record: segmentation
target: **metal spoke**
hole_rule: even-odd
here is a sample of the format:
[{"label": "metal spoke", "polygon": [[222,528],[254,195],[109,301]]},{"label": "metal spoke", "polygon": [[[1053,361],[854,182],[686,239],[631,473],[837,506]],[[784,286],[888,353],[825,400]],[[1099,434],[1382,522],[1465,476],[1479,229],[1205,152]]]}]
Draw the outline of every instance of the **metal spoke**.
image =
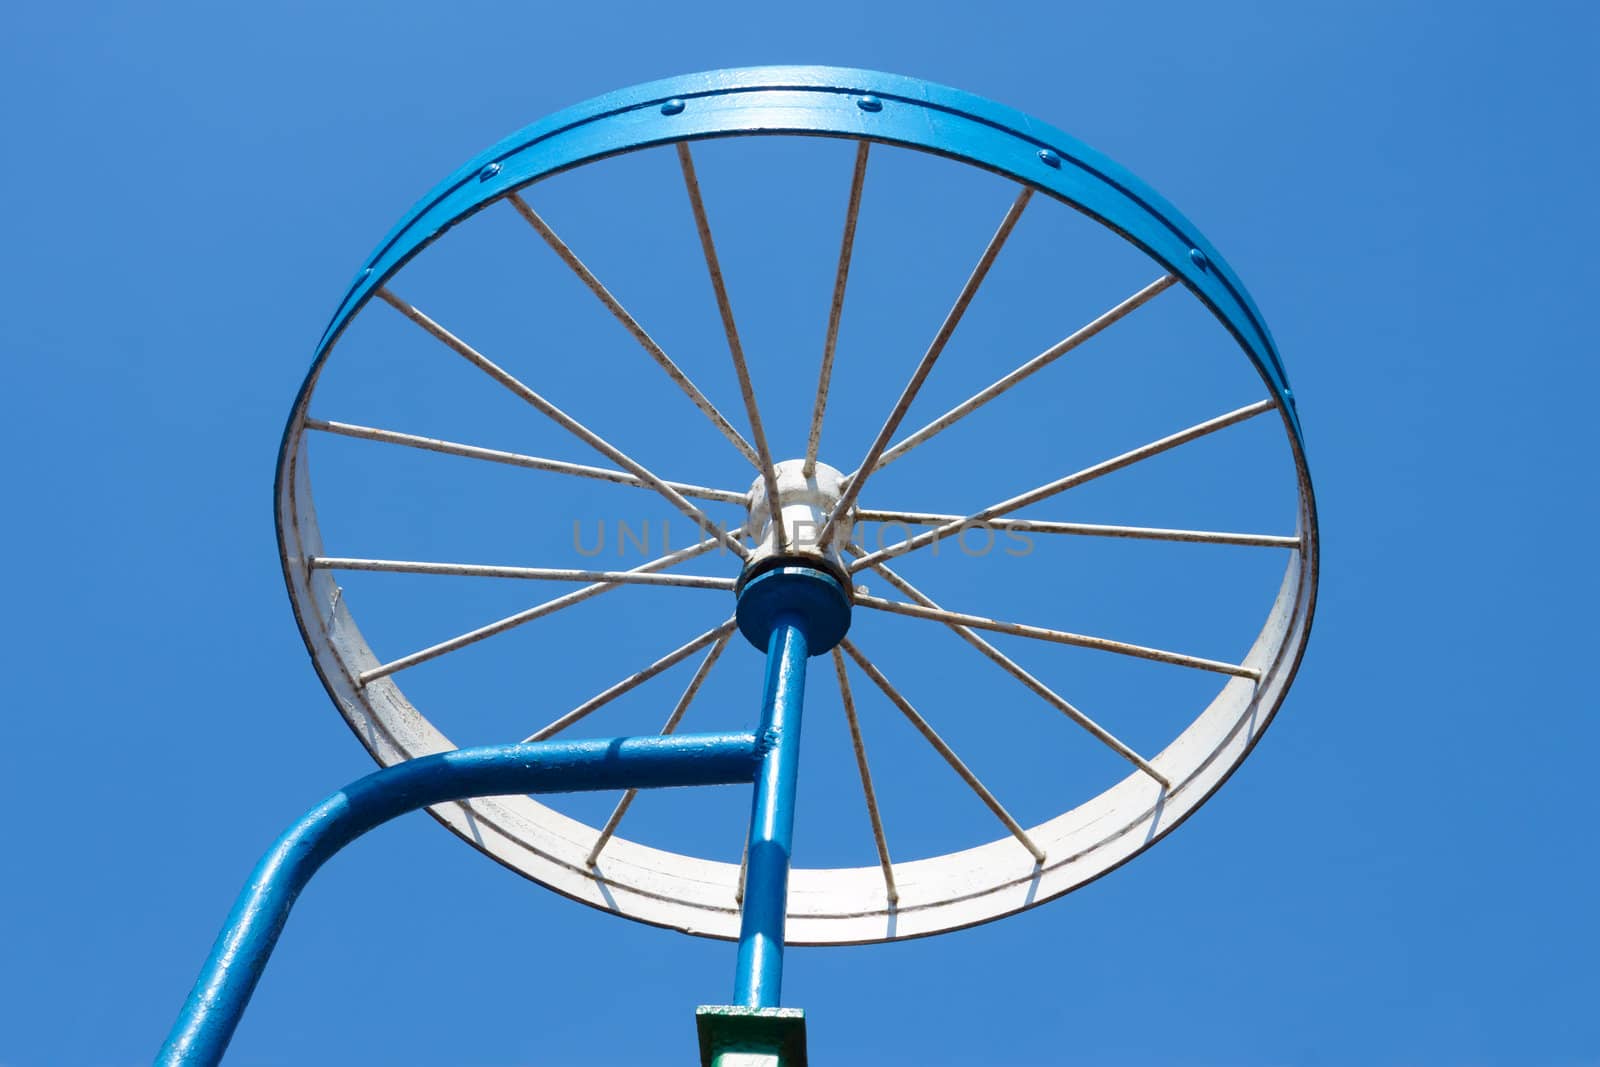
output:
[{"label": "metal spoke", "polygon": [[[653,488],[703,529],[721,531],[704,512],[649,470],[560,409],[420,311],[385,288],[378,288],[377,295],[437,339],[466,359],[517,396]],[[747,558],[750,551],[742,544],[722,533],[723,542],[741,558]]]},{"label": "metal spoke", "polygon": [[[621,587],[621,583],[606,581],[589,585],[533,607],[361,673],[357,679],[358,684],[364,686],[375,680],[457,650],[513,628],[589,599],[604,592]],[[718,548],[721,539],[712,536],[698,543],[662,556],[631,569],[628,573],[638,574],[658,571],[704,554]],[[744,532],[736,529],[735,535]]]},{"label": "metal spoke", "polygon": [[1068,645],[1112,652],[1128,656],[1258,680],[1261,673],[1254,669],[1233,664],[1129,643],[1029,625],[1001,621],[982,616],[934,609],[929,607],[902,603],[858,593],[855,597],[856,605],[915,618],[920,618]]},{"label": "metal spoke", "polygon": [[[653,488],[641,478],[623,471],[531,456],[361,425],[307,418],[305,428],[353,438],[400,445],[438,453],[488,461],[530,469],[577,476],[643,488]],[[745,504],[747,493],[711,488],[674,481],[664,481],[666,485],[685,496],[733,504]]]},{"label": "metal spoke", "polygon": [[876,469],[881,469],[1027,378],[1140,307],[1171,286],[1178,280],[1177,275],[1169,274],[1158,279],[1062,340],[886,450],[876,465]]},{"label": "metal spoke", "polygon": [[1026,832],[938,734],[877,668],[860,651],[850,640],[844,638],[839,645],[857,664],[979,797],[1040,864],[1045,861],[1045,854],[1032,840]]},{"label": "metal spoke", "polygon": [[669,653],[648,666],[608,688],[544,727],[523,739],[523,743],[546,740],[605,705],[680,662],[700,649],[731,633],[737,622],[731,618]]},{"label": "metal spoke", "polygon": [[534,209],[516,192],[507,195],[508,201],[574,273],[621,323],[671,379],[733,445],[754,465],[759,466],[759,459],[754,449],[654,340]]},{"label": "metal spoke", "polygon": [[989,242],[932,342],[907,383],[838,502],[818,532],[817,543],[826,544],[837,518],[848,514],[868,478],[878,465],[881,456],[938,358],[946,346],[998,255],[1017,223],[1033,192],[1032,188],[1024,188],[1013,201],[996,232]]},{"label": "metal spoke", "polygon": [[[1208,543],[1242,546],[1275,547],[1298,549],[1303,541],[1297,536],[1205,531],[1017,519],[1005,519],[999,525],[1001,529],[1021,533],[1062,534],[1194,543]],[[953,522],[964,523],[966,516],[947,514],[858,508],[856,514],[857,521],[914,525],[937,526]]]},{"label": "metal spoke", "polygon": [[877,803],[855,705],[848,681],[844,660],[839,649],[834,647],[832,654],[844,709],[851,735],[853,747],[877,850],[885,881],[888,901],[892,905],[897,903],[899,898],[880,814]]},{"label": "metal spoke", "polygon": [[817,391],[802,471],[807,479],[814,473],[830,383],[838,332],[849,271],[870,143],[862,140],[858,144],[833,292]]},{"label": "metal spoke", "polygon": [[1276,401],[1268,399],[1238,409],[1125,453],[988,507],[959,520],[949,522],[881,549],[855,561],[851,567],[853,571],[927,545],[966,526],[996,518],[1102,476],[1276,408]]},{"label": "metal spoke", "polygon": [[748,367],[733,315],[688,143],[680,141],[675,147],[695,220],[700,242],[755,442],[760,467],[767,494],[769,515],[779,552],[784,551],[787,545],[774,465],[757,404]]},{"label": "metal spoke", "polygon": [[[1106,730],[1084,713],[1048,687],[965,625],[951,619],[942,619],[954,632],[1042,698],[1081,726],[1104,744],[1170,791],[1170,781],[1129,746]],[[945,614],[934,601],[885,565],[879,563],[873,568],[894,586],[926,608]],[[851,545],[851,550],[859,554],[859,548]]]},{"label": "metal spoke", "polygon": [[[659,735],[666,736],[674,732],[714,664],[721,654],[732,635],[731,630],[714,641],[661,730]],[[603,826],[597,839],[586,859],[586,863],[590,868],[596,865],[600,854],[613,835],[638,793],[638,789],[628,789],[621,798]]]},{"label": "metal spoke", "polygon": [[308,562],[313,569],[401,573],[559,581],[597,582],[730,590],[735,586],[735,579],[713,576],[661,574],[557,568],[548,568],[336,557],[313,557]]}]

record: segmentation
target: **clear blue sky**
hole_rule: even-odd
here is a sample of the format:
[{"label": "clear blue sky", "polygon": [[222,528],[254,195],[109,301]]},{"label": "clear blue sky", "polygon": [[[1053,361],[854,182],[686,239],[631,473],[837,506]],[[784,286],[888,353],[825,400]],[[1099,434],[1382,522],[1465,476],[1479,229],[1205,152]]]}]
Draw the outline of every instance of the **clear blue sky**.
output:
[{"label": "clear blue sky", "polygon": [[[413,201],[479,148],[565,104],[649,78],[723,66],[810,62],[878,68],[956,85],[1039,115],[1129,166],[1180,206],[1229,257],[1270,321],[1296,389],[1321,506],[1324,564],[1316,629],[1296,687],[1268,737],[1225,789],[1171,839],[1090,888],[1002,923],[912,944],[792,952],[784,999],[807,1009],[816,1064],[1591,1065],[1600,1061],[1592,756],[1600,737],[1593,686],[1594,332],[1595,13],[1586,5],[967,5],[889,2],[842,5],[31,5],[12,12],[0,44],[8,216],[0,256],[10,464],[0,894],[0,1065],[139,1064],[154,1054],[250,865],[282,827],[313,801],[372,767],[317,683],[282,592],[270,492],[279,433],[322,327],[359,261]],[[606,917],[505,872],[419,814],[363,839],[325,871],[301,902],[233,1047],[232,1064],[693,1063],[692,1007],[728,999],[732,948]],[[746,484],[689,407],[673,401],[620,331],[576,318],[581,289],[538,304],[560,271],[508,213],[415,278],[507,351],[544,351],[527,373],[639,449],[679,456],[672,477]],[[961,507],[920,489],[985,477],[1004,492],[1033,485],[1040,441],[1090,460],[1253,391],[1215,329],[1172,311],[1090,355],[974,444],[905,479],[907,508]],[[868,179],[859,298],[846,313],[835,464],[851,465],[1007,201],[1001,183],[915,177],[904,159]],[[704,161],[753,355],[787,453],[799,448],[814,368],[843,187],[817,188],[800,174],[848,174],[847,153],[797,161],[772,148],[762,180],[741,183],[731,154]],[[928,567],[952,601],[1145,639],[1237,656],[1241,621],[1271,598],[1249,558],[1206,549],[1118,578],[1091,557],[1048,558],[1010,601],[979,596],[1022,570]],[[679,622],[644,595],[637,610],[487,643],[455,674],[418,670],[414,695],[461,741],[513,740],[720,617],[720,601]],[[354,554],[476,552],[484,562],[541,564],[570,540],[563,518],[632,517],[607,503],[540,511],[513,471],[487,479],[441,463],[388,482],[352,451],[329,466],[330,519]],[[736,409],[704,277],[671,266],[694,240],[680,188],[652,189],[660,161],[608,170],[594,189],[551,185],[551,209]],[[1132,290],[1146,270],[1125,256],[1094,267],[1095,236],[1073,219],[1027,232],[952,347],[929,414]],[[1106,765],[948,640],[920,653],[915,630],[883,624],[878,644],[906,691],[1011,779],[1013,803],[1036,818]],[[1170,470],[1093,493],[1050,519],[1288,525],[1281,493],[1262,502],[1220,473],[1257,453],[1248,439],[1200,456],[1204,479]],[[391,577],[351,585],[384,645],[404,652],[529,602],[526,588]],[[372,363],[336,380],[341,415],[451,430],[430,374],[453,358],[387,322],[362,339]],[[982,841],[997,831],[881,705],[863,704],[873,755],[927,804],[900,807],[907,853]],[[819,697],[810,720],[798,859],[817,864],[872,862],[834,705]],[[1036,663],[1155,748],[1188,676],[1042,652]],[[1101,424],[1120,354],[1166,358],[1139,375],[1148,422],[1121,439]],[[742,795],[638,815],[670,838],[678,810],[736,859]],[[746,725],[754,655],[736,646],[738,664],[693,715],[699,729]],[[467,439],[530,450],[551,440],[500,397]],[[592,724],[596,733],[654,729],[682,675]],[[1149,709],[1119,699],[1150,684]]]}]

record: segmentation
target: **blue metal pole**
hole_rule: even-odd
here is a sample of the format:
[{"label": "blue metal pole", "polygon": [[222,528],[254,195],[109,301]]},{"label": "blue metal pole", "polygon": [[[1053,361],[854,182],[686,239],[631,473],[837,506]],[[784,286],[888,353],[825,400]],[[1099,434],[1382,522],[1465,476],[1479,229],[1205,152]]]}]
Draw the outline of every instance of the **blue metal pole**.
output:
[{"label": "blue metal pole", "polygon": [[685,735],[521,744],[465,749],[411,760],[366,776],[326,799],[284,833],[258,864],[236,902],[155,1064],[162,1067],[217,1064],[221,1059],[299,893],[324,862],[357,837],[395,817],[436,803],[486,796],[751,782],[763,761],[764,742],[749,733]]},{"label": "blue metal pole", "polygon": [[761,727],[766,748],[757,774],[747,852],[740,940],[737,959],[734,1003],[746,1007],[776,1007],[780,998],[788,881],[793,831],[801,722],[808,644],[801,617],[784,613],[774,620],[767,648],[767,665]]}]

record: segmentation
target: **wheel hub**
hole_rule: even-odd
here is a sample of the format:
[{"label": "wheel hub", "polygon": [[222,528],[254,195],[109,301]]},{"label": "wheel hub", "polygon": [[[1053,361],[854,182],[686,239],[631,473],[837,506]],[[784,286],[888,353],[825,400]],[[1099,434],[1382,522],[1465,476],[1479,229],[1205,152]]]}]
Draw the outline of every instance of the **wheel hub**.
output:
[{"label": "wheel hub", "polygon": [[782,533],[774,523],[764,476],[755,478],[747,498],[748,519],[746,527],[758,541],[746,564],[741,585],[758,573],[770,569],[773,560],[781,558],[819,564],[845,582],[848,571],[842,553],[851,535],[855,512],[853,507],[821,538],[823,527],[844,493],[846,477],[830,465],[817,462],[811,474],[805,474],[803,459],[781,461],[774,466]]},{"label": "wheel hub", "polygon": [[822,536],[825,524],[844,493],[845,481],[841,471],[818,462],[808,476],[803,460],[787,460],[774,465],[781,530],[775,525],[765,477],[756,477],[747,499],[747,527],[758,540],[735,586],[738,597],[737,620],[741,632],[756,647],[765,653],[772,630],[784,620],[799,625],[805,631],[810,655],[821,655],[832,649],[849,629],[852,602],[849,572],[842,555],[853,525],[854,508]]}]

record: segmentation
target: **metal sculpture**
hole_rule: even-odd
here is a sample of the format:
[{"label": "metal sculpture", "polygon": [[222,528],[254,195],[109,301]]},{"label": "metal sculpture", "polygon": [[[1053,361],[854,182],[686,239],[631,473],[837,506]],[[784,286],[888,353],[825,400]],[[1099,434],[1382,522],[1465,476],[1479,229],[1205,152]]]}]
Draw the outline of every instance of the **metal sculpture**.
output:
[{"label": "metal sculpture", "polygon": [[[802,1017],[779,1006],[783,945],[863,943],[932,934],[995,919],[1064,894],[1139,854],[1200,805],[1246,756],[1283,700],[1307,640],[1316,593],[1316,515],[1294,399],[1266,325],[1232,270],[1192,225],[1130,173],[1064,134],[1015,111],[958,91],[880,72],[784,66],[714,72],[652,83],[603,96],[535,123],[467,164],[421,201],[382,242],[338,306],[292,413],[280,453],[277,493],[280,544],[290,597],[314,663],[341,714],[384,769],[331,797],[281,838],[248,884],[160,1059],[164,1064],[217,1062],[299,889],[324,858],[377,823],[422,806],[473,846],[560,893],[629,918],[738,942],[734,1006],[701,1009],[702,1058],[756,1054],[777,1065],[804,1061]],[[1257,370],[1267,396],[964,515],[870,509],[872,476],[1174,286],[1189,290],[1215,315]],[[462,219],[501,201],[538,234],[757,473],[748,492],[665,480],[400,295],[400,270]],[[624,571],[479,565],[334,556],[324,550],[311,495],[309,441],[330,434],[653,490],[708,534],[697,544]],[[979,523],[1000,520],[1039,534],[1246,545],[1288,553],[1282,584],[1252,649],[1237,663],[943,608],[889,566],[890,561]],[[764,427],[710,225],[691,146],[709,137],[786,136],[849,138],[857,145],[817,392],[804,456],[776,461]],[[875,145],[931,152],[1011,179],[1016,197],[861,461],[847,473],[819,461],[819,446],[865,174]],[[401,671],[632,583],[734,592],[736,614],[513,745],[460,750],[407,699],[395,678]],[[745,438],[534,208],[530,185],[602,158],[659,147],[676,152],[751,432]],[[1129,764],[1129,775],[1102,794],[1025,828],[847,633],[861,608],[931,621],[948,628]],[[1145,253],[1162,271],[1151,283],[919,429],[902,434],[900,424],[1032,198],[1055,199],[1093,218]],[[324,418],[312,413],[320,378],[348,325],[369,308],[398,313],[615,466],[586,466]],[[1297,527],[1292,534],[1235,533],[1015,519],[1018,510],[1244,421],[1271,414],[1281,422],[1296,471]],[[848,678],[847,659],[899,710],[1007,831],[989,844],[905,863],[891,861]],[[994,632],[1178,665],[1226,679],[1215,699],[1159,754],[1142,755],[996,648],[982,633]],[[339,573],[360,570],[583,582],[582,588],[420,650],[385,660],[368,647],[337,581]],[[833,658],[879,863],[847,870],[790,867],[800,720],[809,658]],[[752,781],[754,800],[744,863],[729,864],[632,843],[616,833],[638,788]],[[677,723],[736,630],[767,657],[764,702],[753,734],[675,735]],[[659,737],[576,742],[550,740],[613,699],[699,652],[704,657]],[[534,800],[535,793],[627,788],[604,826],[586,826]],[[859,520],[926,527],[874,552],[850,538]],[[738,557],[738,575],[676,575],[671,568],[722,548]],[[695,500],[745,505],[742,528],[721,529]],[[872,597],[852,583],[868,570],[906,597]]]}]

